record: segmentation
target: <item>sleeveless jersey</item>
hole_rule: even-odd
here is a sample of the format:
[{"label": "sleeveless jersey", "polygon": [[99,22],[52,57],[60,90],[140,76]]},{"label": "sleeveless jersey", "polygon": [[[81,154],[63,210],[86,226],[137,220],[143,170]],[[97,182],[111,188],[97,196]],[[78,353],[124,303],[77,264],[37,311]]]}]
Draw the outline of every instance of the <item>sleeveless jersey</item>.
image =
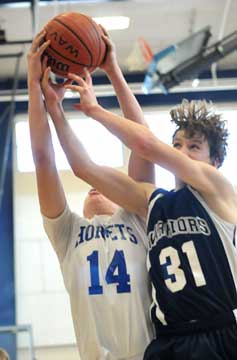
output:
[{"label": "sleeveless jersey", "polygon": [[237,318],[237,260],[236,237],[236,224],[230,224],[222,219],[210,209],[200,194],[189,186],[185,187],[177,191],[166,191],[162,189],[158,189],[152,194],[149,205],[148,220],[149,255],[147,261],[152,283],[152,291],[153,303],[151,309],[151,316],[156,328],[158,336],[170,328],[178,332],[179,325],[198,322],[204,320],[210,321],[220,314],[233,312],[232,316]]},{"label": "sleeveless jersey", "polygon": [[149,315],[149,309],[151,304],[149,275],[146,267],[147,245],[145,227],[145,222],[135,215],[120,209],[112,216],[96,216],[90,220],[85,219],[71,212],[67,206],[62,215],[56,219],[49,219],[44,217],[44,226],[47,234],[58,256],[60,263],[65,285],[70,297],[72,317],[80,355],[82,360],[111,360],[124,359],[141,360],[146,347],[154,336]]}]

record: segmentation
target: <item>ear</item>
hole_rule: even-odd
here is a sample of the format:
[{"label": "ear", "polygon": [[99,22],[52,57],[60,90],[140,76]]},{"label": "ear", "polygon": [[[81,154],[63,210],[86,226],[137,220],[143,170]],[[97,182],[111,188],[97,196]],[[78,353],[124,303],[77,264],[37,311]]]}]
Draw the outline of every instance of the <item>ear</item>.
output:
[{"label": "ear", "polygon": [[212,158],[211,160],[211,164],[216,168],[218,169],[220,167],[220,163],[219,159],[215,158],[216,159]]}]

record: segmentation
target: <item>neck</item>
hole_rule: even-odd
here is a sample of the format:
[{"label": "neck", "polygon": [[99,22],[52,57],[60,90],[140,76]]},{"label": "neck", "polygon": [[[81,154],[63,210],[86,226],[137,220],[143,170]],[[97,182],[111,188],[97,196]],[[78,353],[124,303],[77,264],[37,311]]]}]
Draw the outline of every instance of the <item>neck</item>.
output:
[{"label": "neck", "polygon": [[84,214],[84,217],[88,218],[86,219],[91,219],[95,216],[111,216],[115,213],[112,211],[106,211],[108,212],[101,211],[97,211],[89,214]]},{"label": "neck", "polygon": [[186,185],[183,181],[179,179],[175,179],[175,189],[176,191],[181,189],[182,188]]}]

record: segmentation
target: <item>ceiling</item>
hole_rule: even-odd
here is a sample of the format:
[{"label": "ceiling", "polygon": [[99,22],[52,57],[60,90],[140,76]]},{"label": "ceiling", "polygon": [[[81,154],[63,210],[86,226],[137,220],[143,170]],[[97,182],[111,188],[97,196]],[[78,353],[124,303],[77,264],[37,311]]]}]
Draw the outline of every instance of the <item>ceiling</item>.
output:
[{"label": "ceiling", "polygon": [[[116,46],[119,63],[125,73],[144,70],[147,66],[139,49],[138,40],[141,36],[147,41],[154,53],[160,51],[170,45],[178,42],[193,33],[209,25],[211,28],[212,36],[209,42],[210,44],[237,30],[237,0],[142,0],[108,1],[40,1],[26,2],[19,7],[13,6],[14,1],[10,1],[12,6],[6,5],[4,1],[0,1],[0,29],[5,30],[6,40],[12,42],[18,41],[22,42],[32,39],[33,33],[33,28],[38,31],[53,17],[62,12],[77,11],[93,17],[117,15],[129,16],[130,20],[130,27],[125,30],[110,31],[110,35]],[[6,78],[13,78],[16,61],[15,57],[8,57],[9,54],[24,53],[20,65],[20,78],[26,78],[26,55],[30,44],[22,44],[16,45],[0,45],[0,80]],[[237,69],[237,51],[218,62],[218,69]],[[35,15],[35,23],[32,27],[33,15]],[[35,4],[33,13],[30,3]]]}]

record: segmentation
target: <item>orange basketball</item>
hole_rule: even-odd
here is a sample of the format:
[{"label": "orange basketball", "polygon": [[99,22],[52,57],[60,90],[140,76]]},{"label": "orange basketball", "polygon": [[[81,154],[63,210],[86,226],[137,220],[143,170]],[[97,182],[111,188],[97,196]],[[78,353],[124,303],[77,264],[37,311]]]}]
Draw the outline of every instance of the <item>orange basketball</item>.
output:
[{"label": "orange basketball", "polygon": [[50,44],[44,53],[48,56],[48,64],[54,73],[67,78],[67,73],[70,72],[75,73],[80,75],[85,67],[91,72],[104,61],[106,46],[102,38],[103,32],[96,22],[90,17],[80,13],[70,12],[60,14],[47,23],[45,27],[46,33],[46,40],[51,40]]}]

